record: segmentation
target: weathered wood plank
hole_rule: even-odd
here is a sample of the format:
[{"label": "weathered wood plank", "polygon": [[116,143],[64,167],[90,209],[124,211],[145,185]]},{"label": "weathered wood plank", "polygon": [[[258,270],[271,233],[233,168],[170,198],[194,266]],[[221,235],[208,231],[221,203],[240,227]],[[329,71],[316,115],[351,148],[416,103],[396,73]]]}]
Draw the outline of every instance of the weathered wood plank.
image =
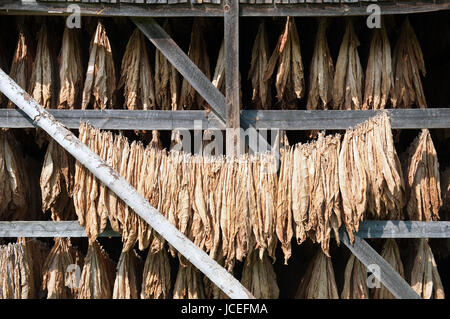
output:
[{"label": "weathered wood plank", "polygon": [[[450,238],[450,222],[446,221],[429,222],[407,221],[364,221],[360,223],[359,231],[356,235],[360,238]],[[86,237],[84,230],[76,221],[65,221],[61,222],[45,221],[0,221],[0,237]],[[118,234],[109,231],[103,234],[105,236],[113,236]]]},{"label": "weathered wood plank", "polygon": [[397,299],[420,299],[420,297],[411,287],[393,268],[389,263],[385,260],[364,240],[357,236],[355,238],[353,245],[350,243],[348,235],[345,230],[340,230],[340,236],[341,240],[350,250],[366,267],[370,268],[376,265],[379,269],[379,273],[374,273],[374,275]]},{"label": "weathered wood plank", "polygon": [[222,94],[201,71],[165,31],[153,18],[132,18],[133,21],[144,34],[163,54],[167,59],[195,89],[209,104],[212,108],[212,112],[217,116],[220,121],[224,124],[226,123],[225,98]]},{"label": "weathered wood plank", "polygon": [[224,21],[224,35],[225,57],[225,71],[226,93],[226,149],[228,155],[239,154],[240,138],[240,92],[239,69],[239,3],[235,0],[224,0],[224,7],[225,12]]}]

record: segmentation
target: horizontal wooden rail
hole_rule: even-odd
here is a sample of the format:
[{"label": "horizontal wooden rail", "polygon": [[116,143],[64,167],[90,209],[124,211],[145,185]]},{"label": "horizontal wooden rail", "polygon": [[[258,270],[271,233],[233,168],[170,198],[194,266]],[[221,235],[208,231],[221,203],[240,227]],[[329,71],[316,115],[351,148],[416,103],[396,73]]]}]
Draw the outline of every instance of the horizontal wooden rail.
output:
[{"label": "horizontal wooden rail", "polygon": [[[81,121],[86,121],[100,129],[119,130],[152,130],[197,129],[200,125],[204,129],[225,129],[214,114],[203,111],[161,111],[155,110],[151,111],[107,110],[48,110],[56,119],[69,128],[78,129]],[[339,129],[346,129],[354,126],[374,116],[378,111],[371,110],[359,111],[308,111],[304,110],[288,111],[280,111],[276,110],[269,111],[243,110],[240,117],[258,129],[306,130]],[[433,108],[431,109],[391,109],[387,110],[391,115],[391,123],[393,129],[450,128],[450,108]],[[0,127],[7,128],[34,128],[33,122],[18,109],[0,109]]]},{"label": "horizontal wooden rail", "polygon": [[[184,4],[162,5],[155,4],[145,5],[119,3],[115,4],[75,3],[80,6],[82,16],[117,17],[190,17],[196,16],[215,17],[223,17],[224,13],[222,5],[206,4],[198,5]],[[255,16],[304,16],[308,17],[317,16],[361,16],[368,15],[367,7],[371,2],[362,1],[357,3],[315,3],[281,4],[240,4],[240,16],[250,17]],[[15,15],[68,15],[67,8],[69,2],[43,2],[23,4],[19,1],[6,0],[0,2],[0,14]],[[403,0],[392,2],[377,2],[381,9],[381,14],[399,14],[429,12],[450,9],[450,3],[443,1],[414,1]]]},{"label": "horizontal wooden rail", "polygon": [[[360,238],[450,238],[450,221],[425,222],[411,221],[364,221],[360,223],[359,230],[357,234]],[[84,228],[79,225],[77,221],[62,221],[58,222],[52,221],[0,221],[0,237],[87,237]],[[109,228],[99,235],[101,237],[118,237],[120,235]]]}]

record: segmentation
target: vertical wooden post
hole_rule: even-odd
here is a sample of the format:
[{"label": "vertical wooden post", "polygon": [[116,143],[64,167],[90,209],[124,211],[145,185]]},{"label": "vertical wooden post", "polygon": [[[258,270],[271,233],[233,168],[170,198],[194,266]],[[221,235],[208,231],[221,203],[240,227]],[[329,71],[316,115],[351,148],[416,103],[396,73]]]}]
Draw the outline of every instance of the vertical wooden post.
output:
[{"label": "vertical wooden post", "polygon": [[240,93],[239,70],[239,0],[224,0],[224,34],[225,56],[225,70],[226,92],[226,154],[233,154],[238,155],[240,146]]}]

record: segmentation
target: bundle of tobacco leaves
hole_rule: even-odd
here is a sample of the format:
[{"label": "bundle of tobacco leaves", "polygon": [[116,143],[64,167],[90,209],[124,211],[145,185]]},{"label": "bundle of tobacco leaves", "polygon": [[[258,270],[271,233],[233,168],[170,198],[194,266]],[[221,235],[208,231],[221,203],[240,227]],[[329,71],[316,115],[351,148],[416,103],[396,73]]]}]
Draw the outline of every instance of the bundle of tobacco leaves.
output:
[{"label": "bundle of tobacco leaves", "polygon": [[77,297],[79,299],[109,299],[112,297],[112,293],[114,281],[114,263],[109,258],[105,251],[100,246],[97,241],[89,244],[87,255],[86,255],[80,281],[80,288]]},{"label": "bundle of tobacco leaves", "polygon": [[341,295],[341,299],[369,299],[369,292],[367,284],[367,274],[366,268],[352,253],[346,265],[344,276],[344,286]]},{"label": "bundle of tobacco leaves", "polygon": [[51,54],[49,34],[45,23],[43,23],[37,37],[37,45],[36,56],[33,64],[30,82],[30,91],[32,98],[45,108],[54,108],[54,89],[55,91],[54,82],[55,80],[53,76],[54,68],[54,60]]},{"label": "bundle of tobacco leaves", "polygon": [[269,51],[268,53],[268,41],[264,22],[261,22],[258,29],[258,32],[256,36],[252,51],[252,58],[250,64],[250,69],[248,73],[248,78],[252,83],[252,101],[258,108],[266,110],[271,109],[271,80],[264,80],[264,73],[267,68]]},{"label": "bundle of tobacco leaves", "polygon": [[171,278],[170,265],[168,255],[166,250],[162,249],[155,253],[149,252],[146,259],[144,269],[143,271],[142,288],[140,295],[141,299],[170,299]]},{"label": "bundle of tobacco leaves", "polygon": [[370,46],[370,50],[365,77],[364,100],[362,109],[384,109],[388,100],[392,93],[394,85],[392,68],[391,49],[384,22],[381,27],[374,29]]},{"label": "bundle of tobacco leaves", "polygon": [[20,151],[19,145],[11,133],[6,130],[0,130],[0,220],[25,220],[33,217],[30,216],[29,201],[30,196],[29,191],[29,177],[25,165],[24,159]]},{"label": "bundle of tobacco leaves", "polygon": [[52,220],[58,221],[65,220],[73,220],[76,216],[71,200],[74,184],[74,174],[75,166],[74,159],[56,142],[52,139],[49,144],[45,156],[40,178],[40,183],[42,198],[42,211],[50,210],[52,215]]},{"label": "bundle of tobacco leaves", "polygon": [[445,299],[445,295],[444,290],[433,254],[428,243],[428,239],[422,238],[417,240],[418,242],[417,252],[415,256],[411,276],[411,286],[422,299]]},{"label": "bundle of tobacco leaves", "polygon": [[134,250],[129,250],[121,253],[117,267],[117,271],[113,289],[112,299],[138,299],[141,285],[142,262],[140,258]]},{"label": "bundle of tobacco leaves", "polygon": [[80,98],[80,92],[82,88],[83,72],[83,67],[81,57],[81,50],[78,31],[75,29],[70,29],[66,27],[63,34],[62,45],[59,55],[60,64],[59,73],[60,86],[59,95],[59,100],[57,106],[58,109],[70,109],[79,108]]},{"label": "bundle of tobacco leaves", "polygon": [[[383,257],[394,269],[403,279],[404,277],[404,268],[400,256],[398,247],[396,243],[395,239],[387,239],[387,240],[382,250],[381,257]],[[374,288],[373,297],[375,299],[396,299],[387,288],[382,284],[380,288]]]},{"label": "bundle of tobacco leaves", "polygon": [[350,19],[347,23],[346,29],[340,48],[338,58],[336,64],[336,70],[333,82],[333,101],[334,109],[356,110],[361,109],[362,105],[363,73],[357,48],[360,44],[354,30],[353,22]]},{"label": "bundle of tobacco leaves", "polygon": [[155,90],[153,80],[153,76],[149,60],[148,52],[145,37],[137,27],[133,33],[126,47],[126,51],[122,60],[121,75],[119,83],[119,88],[124,87],[124,92],[125,102],[124,107],[130,110],[142,109],[145,110],[155,109],[156,104],[155,97]]},{"label": "bundle of tobacco leaves", "polygon": [[61,299],[76,298],[78,293],[79,281],[78,281],[80,273],[78,273],[76,268],[81,267],[83,262],[80,255],[72,246],[69,238],[55,238],[55,243],[46,259],[42,269],[43,276],[42,289],[46,294],[46,299]]},{"label": "bundle of tobacco leaves", "polygon": [[439,165],[435,148],[428,129],[422,129],[420,134],[411,145],[405,155],[407,158],[406,160],[405,171],[407,191],[407,202],[406,209],[410,220],[429,221],[434,221],[439,219],[439,210],[443,203],[441,196]]},{"label": "bundle of tobacco leaves", "polygon": [[27,252],[26,246],[22,243],[8,243],[10,244],[0,246],[0,299],[31,299],[36,298],[35,292],[33,266],[33,261],[31,257]]},{"label": "bundle of tobacco leaves", "polygon": [[304,72],[298,33],[296,28],[295,19],[292,17],[287,17],[286,23],[283,31],[279,38],[277,45],[269,60],[264,76],[264,81],[268,81],[272,76],[278,61],[278,67],[275,84],[277,93],[277,99],[281,104],[281,109],[297,109],[297,99],[301,99],[305,93],[305,87]]},{"label": "bundle of tobacco leaves", "polygon": [[281,164],[291,167],[292,182],[291,183],[291,198],[292,212],[297,242],[300,244],[306,239],[307,235],[315,242],[320,243],[325,254],[329,255],[329,243],[332,229],[338,242],[339,238],[338,230],[341,224],[341,214],[340,195],[338,175],[338,161],[340,145],[340,135],[331,136],[325,136],[324,133],[320,133],[316,142],[305,144],[298,144],[293,147],[292,154],[290,162]]},{"label": "bundle of tobacco leaves", "polygon": [[24,237],[16,239],[18,243],[22,243],[24,245],[25,249],[26,258],[29,258],[29,260],[32,260],[32,270],[34,281],[34,285],[36,293],[36,298],[41,298],[42,292],[43,294],[42,288],[43,268],[46,259],[49,254],[49,248],[46,244],[41,241],[34,238],[22,238]]},{"label": "bundle of tobacco leaves", "polygon": [[339,299],[331,258],[325,255],[322,250],[319,250],[315,257],[310,263],[306,272],[301,281],[296,294],[296,299]]},{"label": "bundle of tobacco leaves", "polygon": [[273,266],[266,252],[260,257],[258,251],[253,251],[248,255],[244,265],[241,282],[243,286],[247,288],[256,299],[277,299],[279,296],[279,289],[276,278],[276,275],[274,271]]},{"label": "bundle of tobacco leaves", "polygon": [[293,201],[292,184],[294,165],[293,158],[294,160],[294,149],[290,147],[287,147],[280,149],[281,156],[280,171],[278,182],[277,195],[276,220],[276,232],[284,254],[284,263],[286,264],[291,255],[291,240],[293,235],[292,206]]},{"label": "bundle of tobacco leaves", "polygon": [[313,55],[310,68],[308,100],[306,108],[311,110],[322,109],[327,109],[332,106],[333,90],[334,64],[330,54],[326,36],[326,30],[327,22],[325,18],[319,18],[318,27]]},{"label": "bundle of tobacco leaves", "polygon": [[[9,75],[21,88],[28,92],[30,92],[29,88],[33,62],[35,53],[31,37],[27,31],[23,29],[19,29],[19,35],[18,40],[12,62]],[[10,108],[14,108],[15,106],[13,102],[9,100],[7,107]]]},{"label": "bundle of tobacco leaves", "polygon": [[426,73],[425,65],[421,48],[417,38],[407,16],[403,23],[401,31],[394,50],[393,64],[394,74],[394,89],[392,97],[392,103],[394,108],[410,108],[414,105],[420,108],[427,108],[427,105],[420,77],[420,72],[424,77]]},{"label": "bundle of tobacco leaves", "polygon": [[[209,79],[211,78],[210,63],[206,48],[206,42],[203,37],[203,34],[205,30],[204,21],[199,18],[195,18],[193,23],[191,35],[191,39],[188,52],[188,55],[191,60],[205,75]],[[181,90],[179,103],[183,109],[191,110],[192,109],[199,109],[203,106],[204,100],[189,83],[186,79],[183,79]]]},{"label": "bundle of tobacco leaves", "polygon": [[98,22],[97,28],[90,45],[90,54],[82,98],[81,108],[86,109],[91,106],[94,109],[100,109],[113,108],[115,99],[114,98],[116,87],[116,81],[115,70],[111,47],[106,31],[102,23]]},{"label": "bundle of tobacco leaves", "polygon": [[405,202],[405,188],[400,164],[394,146],[389,117],[383,113],[359,125],[355,128],[346,131],[339,158],[339,181],[344,211],[344,222],[352,242],[354,232],[358,231],[359,222],[363,220],[365,211],[367,210],[367,216],[377,219],[402,219],[402,209]]},{"label": "bundle of tobacco leaves", "polygon": [[201,274],[191,263],[187,262],[188,263],[184,266],[180,264],[178,271],[176,280],[173,292],[173,299],[206,299],[205,295],[203,283],[202,279]]},{"label": "bundle of tobacco leaves", "polygon": [[[175,67],[170,63],[160,51],[156,48],[155,59],[155,88],[156,102],[158,109],[165,110],[175,110],[179,109],[178,103],[179,95],[179,74]],[[167,19],[163,25],[164,30],[170,35],[171,35],[170,25]]]}]

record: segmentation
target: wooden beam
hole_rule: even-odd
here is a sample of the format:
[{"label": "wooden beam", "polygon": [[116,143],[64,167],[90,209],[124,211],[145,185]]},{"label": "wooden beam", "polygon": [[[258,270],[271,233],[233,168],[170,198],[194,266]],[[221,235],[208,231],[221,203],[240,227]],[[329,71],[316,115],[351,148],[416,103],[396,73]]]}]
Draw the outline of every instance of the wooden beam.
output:
[{"label": "wooden beam", "polygon": [[[146,130],[156,129],[161,130],[188,129],[196,129],[193,121],[202,121],[203,129],[213,129],[222,130],[226,128],[211,112],[208,117],[205,111],[168,111],[152,110],[148,111],[136,110],[55,110],[47,110],[58,120],[71,129],[77,129],[81,121],[87,121],[98,128],[114,130],[133,130],[137,129]],[[257,129],[308,130],[342,130],[357,125],[375,115],[380,111],[312,111],[298,110],[294,111],[284,110],[268,111],[242,110],[240,120],[241,126],[252,125]],[[391,109],[385,110],[391,114],[391,124],[393,129],[413,129],[428,128],[433,129],[450,128],[450,108],[434,108],[432,109]],[[0,109],[0,127],[7,128],[34,128],[33,122],[18,109]]]},{"label": "wooden beam", "polygon": [[237,0],[224,0],[224,10],[225,14],[224,19],[224,35],[225,57],[225,71],[226,93],[226,150],[228,155],[239,154],[240,149],[240,96],[239,61],[239,4]]},{"label": "wooden beam", "polygon": [[156,21],[152,18],[133,18],[132,20],[143,33],[161,52],[180,73],[209,104],[212,108],[212,112],[217,116],[220,121],[224,124],[226,123],[225,98],[222,94],[201,71]]},{"label": "wooden beam", "polygon": [[[360,238],[450,238],[450,222],[446,221],[429,222],[407,221],[362,221],[359,226],[359,232],[355,234]],[[48,221],[0,221],[0,237],[86,237],[85,231],[78,223],[78,221],[64,221],[60,222]],[[120,236],[108,228],[101,236],[108,237]]]},{"label": "wooden beam", "polygon": [[375,272],[374,275],[397,299],[421,299],[420,297],[402,277],[395,271],[391,265],[387,262],[363,239],[355,235],[355,239],[353,245],[351,244],[347,233],[345,230],[340,230],[340,239],[363,264],[368,268],[370,268],[374,265],[379,266],[379,277]]}]

